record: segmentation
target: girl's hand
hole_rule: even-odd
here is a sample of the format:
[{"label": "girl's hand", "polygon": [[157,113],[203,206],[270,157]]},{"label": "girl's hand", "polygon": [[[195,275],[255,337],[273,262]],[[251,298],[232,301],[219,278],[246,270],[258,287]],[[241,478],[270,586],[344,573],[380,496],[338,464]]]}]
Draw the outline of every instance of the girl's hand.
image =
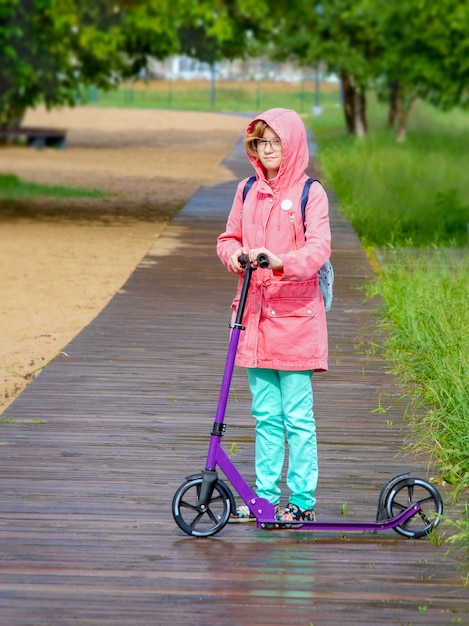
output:
[{"label": "girl's hand", "polygon": [[269,264],[269,269],[274,270],[278,270],[283,268],[283,263],[281,259],[269,250],[265,248],[257,248],[249,251],[249,258],[253,268],[257,268],[259,266],[257,260],[259,255],[262,254],[266,256],[268,260]]},{"label": "girl's hand", "polygon": [[242,273],[245,269],[240,265],[239,261],[239,257],[244,254],[248,255],[249,251],[243,247],[235,251],[229,260],[229,267],[231,271],[238,274]]}]

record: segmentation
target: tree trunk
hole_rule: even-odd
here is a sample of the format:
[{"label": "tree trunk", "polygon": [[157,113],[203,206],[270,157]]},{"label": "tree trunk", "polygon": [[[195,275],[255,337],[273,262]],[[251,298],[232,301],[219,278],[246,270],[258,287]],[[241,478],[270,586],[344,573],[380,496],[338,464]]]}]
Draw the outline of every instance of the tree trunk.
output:
[{"label": "tree trunk", "polygon": [[347,131],[351,134],[353,134],[353,121],[354,117],[353,113],[354,107],[354,88],[351,79],[350,75],[346,71],[342,71],[341,74],[342,89],[343,107],[344,114]]},{"label": "tree trunk", "polygon": [[396,125],[398,119],[401,113],[402,107],[402,102],[400,90],[400,86],[399,81],[395,80],[390,85],[390,95],[389,106],[388,125],[389,129],[394,129]]},{"label": "tree trunk", "polygon": [[343,103],[344,114],[347,131],[357,137],[363,137],[367,133],[366,110],[366,97],[363,89],[359,90],[355,84],[353,77],[346,71],[341,71]]},{"label": "tree trunk", "polygon": [[416,95],[412,95],[409,99],[407,106],[403,106],[401,102],[401,108],[397,120],[397,131],[396,138],[397,142],[401,143],[405,141],[406,137],[408,122],[411,110],[416,98]]},{"label": "tree trunk", "polygon": [[24,117],[25,111],[19,112],[11,113],[11,115],[8,119],[4,124],[0,124],[0,128],[3,130],[14,130],[20,127]]},{"label": "tree trunk", "polygon": [[215,105],[216,91],[216,66],[215,62],[211,62],[210,65],[211,84],[210,95],[210,105],[211,109],[214,109]]},{"label": "tree trunk", "polygon": [[[12,104],[8,97],[7,97],[0,109],[0,130],[11,130],[17,128],[21,125],[26,110],[24,106],[19,107]],[[8,78],[4,75],[0,68],[0,97],[4,97],[12,87],[11,83]]]},{"label": "tree trunk", "polygon": [[[0,123],[0,131],[11,131],[19,128],[20,127],[24,117],[25,111],[13,113],[10,111],[8,116],[5,117],[5,121],[2,123]],[[6,136],[2,136],[4,137],[0,137],[0,145],[9,145],[13,143],[13,138]]]},{"label": "tree trunk", "polygon": [[354,113],[355,111],[354,130],[354,135],[358,137],[364,137],[367,132],[366,109],[366,97],[363,92],[359,92],[355,89],[355,106]]}]

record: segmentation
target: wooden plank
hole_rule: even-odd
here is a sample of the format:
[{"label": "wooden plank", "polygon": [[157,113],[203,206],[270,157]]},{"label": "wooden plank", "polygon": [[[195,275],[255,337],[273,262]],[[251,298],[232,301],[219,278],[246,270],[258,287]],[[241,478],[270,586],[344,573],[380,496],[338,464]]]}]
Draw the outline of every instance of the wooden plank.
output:
[{"label": "wooden plank", "polygon": [[[120,291],[96,319],[64,349],[72,358],[53,361],[6,412],[13,419],[0,430],[2,493],[0,501],[1,558],[0,565],[0,623],[10,626],[69,624],[126,626],[173,623],[179,626],[290,623],[309,625],[449,624],[455,616],[468,623],[469,602],[453,562],[428,540],[409,541],[391,531],[377,535],[339,535],[298,531],[258,531],[252,524],[230,525],[212,539],[198,540],[182,534],[170,515],[173,494],[186,475],[203,469],[228,343],[230,307],[236,284],[215,257],[215,238],[223,229],[235,185],[229,183],[199,190],[169,226]],[[331,370],[313,377],[321,470],[317,512],[321,519],[338,519],[345,503],[350,519],[374,520],[379,491],[388,478],[406,469],[425,476],[425,460],[398,454],[402,446],[401,407],[398,391],[384,364],[365,347],[376,334],[376,301],[366,301],[358,287],[371,277],[371,270],[352,227],[334,209],[332,215],[336,280],[334,307],[329,314]],[[253,483],[253,431],[245,373],[236,369],[228,410],[225,448],[236,442],[235,462],[248,481]],[[245,172],[238,145],[229,160],[240,178]],[[380,396],[387,413],[375,412]]]}]

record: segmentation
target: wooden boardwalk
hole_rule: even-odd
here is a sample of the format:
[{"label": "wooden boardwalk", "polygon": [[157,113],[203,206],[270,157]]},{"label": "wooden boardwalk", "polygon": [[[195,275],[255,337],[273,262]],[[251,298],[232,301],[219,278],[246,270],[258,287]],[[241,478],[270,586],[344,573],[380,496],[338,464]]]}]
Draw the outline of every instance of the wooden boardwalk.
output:
[{"label": "wooden boardwalk", "polygon": [[[5,412],[12,422],[0,425],[1,499],[0,626],[86,625],[132,626],[149,625],[206,626],[293,624],[300,626],[469,624],[469,600],[453,562],[428,540],[407,540],[391,531],[375,535],[339,535],[296,531],[257,531],[253,524],[229,525],[216,537],[200,541],[182,534],[171,517],[171,497],[186,475],[202,469],[215,411],[228,342],[230,305],[237,281],[223,269],[215,255],[215,239],[224,226],[235,183],[200,189],[170,224],[111,303],[65,349],[71,358],[54,360]],[[401,411],[394,382],[382,362],[367,349],[377,333],[375,321],[376,302],[366,301],[358,288],[372,273],[353,229],[333,210],[333,260],[336,272],[335,301],[330,315],[330,373],[315,375],[314,384],[321,470],[317,512],[321,519],[338,518],[345,503],[349,518],[374,521],[379,490],[389,478],[405,469],[426,476],[422,461],[398,454],[402,446]],[[245,372],[236,370],[229,404],[225,448],[236,442],[236,463],[248,480],[253,482],[253,431]],[[226,162],[239,177],[249,173],[238,146]]]}]

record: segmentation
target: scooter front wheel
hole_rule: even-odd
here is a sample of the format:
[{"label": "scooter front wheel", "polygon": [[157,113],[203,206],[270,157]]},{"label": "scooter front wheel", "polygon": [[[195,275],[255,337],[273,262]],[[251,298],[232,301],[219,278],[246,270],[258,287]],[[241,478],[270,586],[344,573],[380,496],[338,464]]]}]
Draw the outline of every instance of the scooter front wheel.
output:
[{"label": "scooter front wheel", "polygon": [[208,537],[217,533],[227,524],[231,511],[231,498],[227,488],[220,481],[216,482],[210,502],[204,511],[199,511],[198,502],[201,487],[203,480],[202,475],[189,479],[178,488],[173,498],[172,509],[173,516],[178,526],[187,534],[197,537]]},{"label": "scooter front wheel", "polygon": [[440,494],[436,488],[430,483],[420,478],[408,477],[400,481],[392,487],[386,497],[385,506],[389,518],[394,517],[406,509],[413,503],[418,503],[421,510],[401,525],[393,528],[397,533],[410,538],[420,538],[430,533],[432,529],[438,525],[443,511],[443,502]]}]

